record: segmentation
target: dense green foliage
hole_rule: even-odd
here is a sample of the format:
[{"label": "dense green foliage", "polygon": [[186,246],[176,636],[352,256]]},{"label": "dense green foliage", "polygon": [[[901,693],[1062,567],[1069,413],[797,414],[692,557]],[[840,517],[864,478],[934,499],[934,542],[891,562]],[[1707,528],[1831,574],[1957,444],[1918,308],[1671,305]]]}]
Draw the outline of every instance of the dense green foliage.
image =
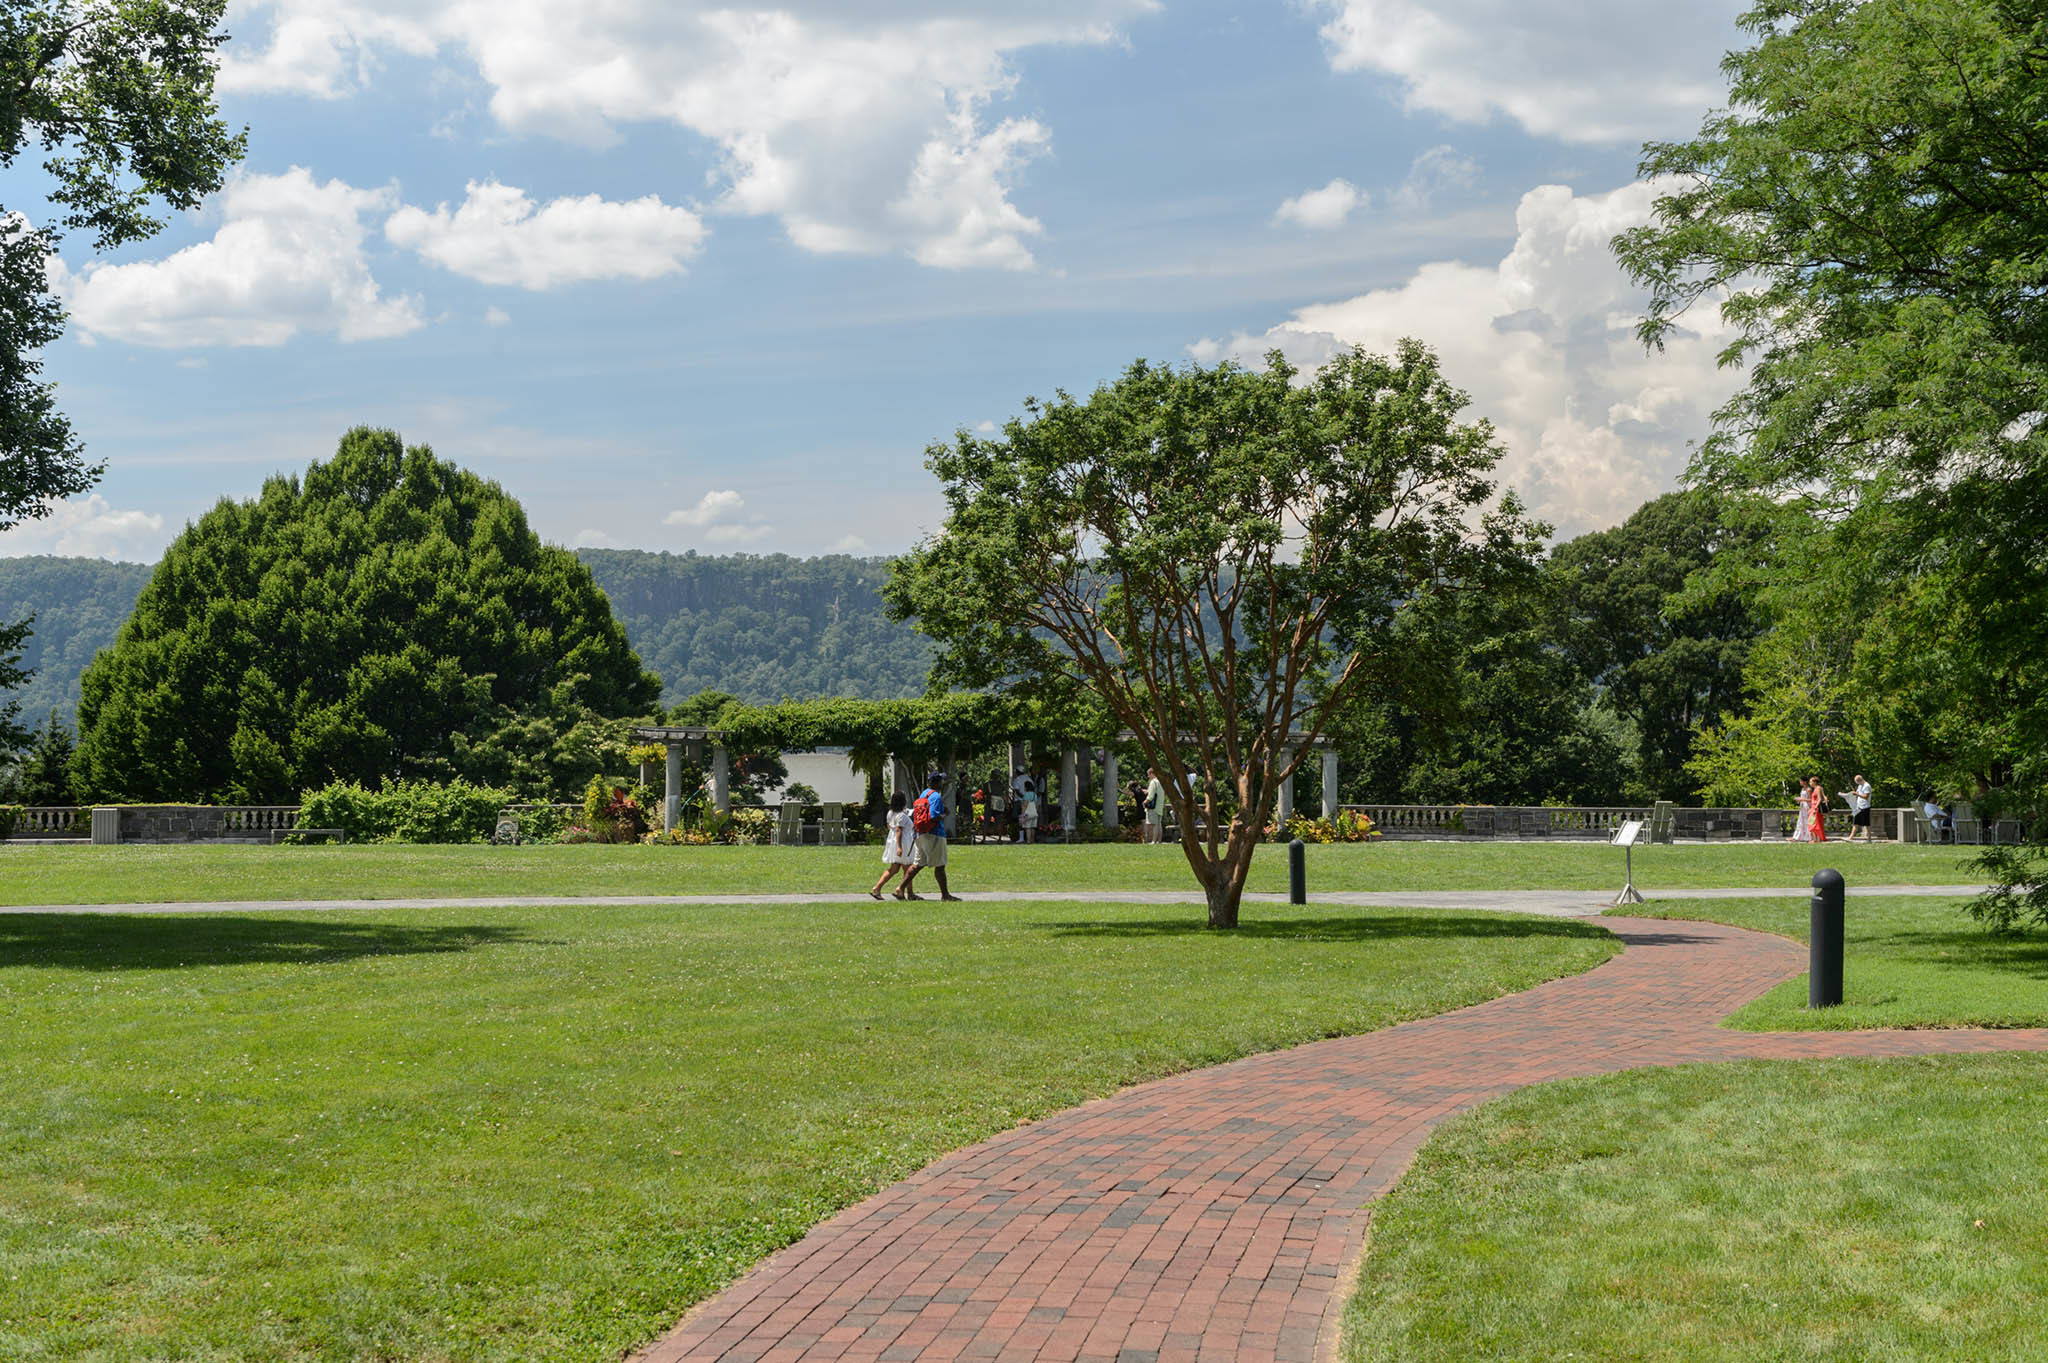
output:
[{"label": "dense green foliage", "polygon": [[32,806],[63,806],[75,803],[70,767],[75,753],[75,739],[69,728],[53,711],[34,732],[27,746],[9,762],[0,765],[0,799]]},{"label": "dense green foliage", "polygon": [[[0,559],[0,620],[33,620],[21,647],[20,666],[30,674],[13,692],[23,714],[35,720],[55,710],[66,723],[75,723],[79,677],[97,652],[112,643],[154,570],[148,565],[77,557],[33,556]],[[0,676],[0,693],[9,689],[5,678]]]},{"label": "dense green foliage", "polygon": [[[1847,747],[1897,784],[1925,781],[2025,816],[2048,811],[2048,366],[2048,44],[2048,10],[2030,0],[1767,0],[1744,18],[1756,45],[1729,58],[1730,102],[1692,141],[1648,147],[1643,172],[1671,178],[1653,223],[1617,239],[1622,260],[1654,296],[1643,334],[1655,342],[1695,304],[1721,302],[1749,376],[1698,459],[1696,474],[1726,489],[1768,491],[1811,507],[1824,529],[1780,543],[1778,627],[1810,642],[1790,645],[1759,684],[1755,742],[1776,754]],[[1994,867],[2013,892],[1985,904],[1997,921],[2048,920],[2048,820],[2034,818],[2034,845]],[[1802,701],[1784,722],[1765,700]]]},{"label": "dense green foliage", "polygon": [[400,780],[374,790],[351,781],[340,781],[303,793],[298,824],[304,828],[342,828],[350,841],[430,844],[487,842],[494,832],[498,810],[518,799],[512,791],[457,781],[442,783]]},{"label": "dense green foliage", "polygon": [[[230,136],[214,110],[213,85],[224,0],[7,0],[0,7],[0,168],[11,168],[31,145],[41,145],[52,215],[27,215],[21,202],[0,204],[0,529],[45,515],[52,501],[83,492],[97,480],[100,468],[86,462],[82,444],[55,403],[55,386],[41,380],[42,352],[60,336],[65,313],[51,286],[49,267],[64,231],[90,232],[94,249],[104,251],[148,237],[163,225],[148,212],[154,200],[177,209],[194,209],[242,152],[242,137]],[[21,622],[0,613],[0,696],[20,684]],[[0,756],[22,739],[16,703],[0,703]]]},{"label": "dense green foliage", "polygon": [[1302,384],[1277,352],[1263,370],[1135,365],[1086,399],[1027,400],[1024,416],[986,440],[965,431],[927,454],[950,508],[942,532],[896,562],[886,596],[940,645],[935,680],[975,688],[1021,686],[1040,696],[1091,695],[1162,773],[1182,831],[1182,848],[1209,901],[1212,926],[1233,926],[1252,848],[1264,835],[1282,780],[1310,756],[1309,743],[1357,696],[1416,685],[1430,625],[1457,596],[1527,575],[1540,528],[1524,523],[1512,494],[1483,516],[1499,451],[1485,422],[1460,421],[1467,397],[1448,383],[1428,349],[1407,341],[1393,358],[1347,351]]},{"label": "dense green foliage", "polygon": [[541,545],[516,502],[497,487],[383,431],[356,429],[343,438],[335,458],[298,477],[270,479],[256,501],[220,504],[172,544],[113,647],[96,658],[83,677],[76,783],[89,799],[218,798],[280,803],[338,778],[378,788],[391,779],[532,778],[505,755],[521,744],[501,737],[543,715],[550,733],[648,708],[659,685],[638,663],[587,570],[565,551]]},{"label": "dense green foliage", "polygon": [[703,690],[725,691],[753,704],[840,696],[873,699],[909,698],[923,693],[932,656],[929,641],[888,616],[879,594],[889,561],[833,555],[814,558],[744,555],[716,556],[585,549],[578,554],[601,586],[639,656],[663,679],[663,704],[671,704]]},{"label": "dense green foliage", "polygon": [[1585,535],[1556,547],[1545,564],[1561,621],[1556,637],[1581,674],[1602,689],[1608,708],[1637,731],[1633,797],[1696,799],[1695,783],[1687,771],[1698,726],[1743,711],[1743,671],[1753,641],[1768,623],[1745,576],[1728,561],[1747,565],[1768,538],[1767,520],[1707,490],[1669,494],[1647,503],[1619,527]]}]

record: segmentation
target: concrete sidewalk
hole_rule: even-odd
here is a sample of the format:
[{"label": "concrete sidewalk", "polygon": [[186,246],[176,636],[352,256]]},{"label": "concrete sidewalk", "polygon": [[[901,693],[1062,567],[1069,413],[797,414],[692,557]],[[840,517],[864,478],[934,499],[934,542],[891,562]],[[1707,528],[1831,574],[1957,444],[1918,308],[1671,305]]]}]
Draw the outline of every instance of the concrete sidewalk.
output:
[{"label": "concrete sidewalk", "polygon": [[[649,896],[513,896],[143,902],[104,904],[38,904],[0,907],[0,914],[153,914],[300,911],[319,912],[392,908],[423,909],[519,908],[569,904],[608,907],[727,905],[856,904],[871,902],[863,890],[842,893],[720,894]],[[1612,891],[1489,890],[1467,891],[1330,892],[1310,895],[1311,904],[1362,907],[1408,907],[1500,911],[1575,918],[1601,912],[1613,899]],[[1203,906],[1202,896],[1191,891],[964,891],[960,897],[967,902],[1107,903]],[[1811,891],[1801,888],[1664,890],[1650,897],[1650,902],[1687,899],[1807,897]],[[1982,885],[1954,886],[1855,886],[1849,897],[1890,895],[1966,897],[1982,892]],[[1245,904],[1285,906],[1285,895],[1247,893]],[[944,911],[935,896],[925,896],[936,911]]]}]

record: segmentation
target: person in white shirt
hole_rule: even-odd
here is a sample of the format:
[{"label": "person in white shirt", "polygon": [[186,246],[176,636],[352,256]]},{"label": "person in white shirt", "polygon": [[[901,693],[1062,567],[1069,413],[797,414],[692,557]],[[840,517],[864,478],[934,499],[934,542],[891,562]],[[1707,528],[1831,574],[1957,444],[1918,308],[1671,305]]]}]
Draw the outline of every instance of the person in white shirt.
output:
[{"label": "person in white shirt", "polygon": [[[904,794],[899,791],[892,794],[883,851],[884,873],[871,890],[871,897],[880,901],[883,887],[901,871],[907,873],[913,861],[914,837],[911,817]],[[900,887],[893,892],[893,898],[905,899],[905,890]]]},{"label": "person in white shirt", "polygon": [[1871,799],[1873,787],[1862,774],[1855,774],[1851,790],[1840,792],[1850,806],[1852,830],[1849,841],[1871,842]]}]

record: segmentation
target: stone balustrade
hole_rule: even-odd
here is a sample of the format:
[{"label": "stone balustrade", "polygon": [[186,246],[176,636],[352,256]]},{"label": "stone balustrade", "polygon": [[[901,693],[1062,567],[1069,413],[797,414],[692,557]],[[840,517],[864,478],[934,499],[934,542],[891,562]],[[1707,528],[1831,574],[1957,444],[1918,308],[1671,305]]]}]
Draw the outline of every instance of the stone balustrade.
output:
[{"label": "stone balustrade", "polygon": [[[214,806],[165,804],[102,806],[98,840],[139,843],[222,842],[272,843],[296,827],[301,806]],[[12,836],[18,840],[92,836],[95,831],[95,807],[39,806],[23,808]]]}]

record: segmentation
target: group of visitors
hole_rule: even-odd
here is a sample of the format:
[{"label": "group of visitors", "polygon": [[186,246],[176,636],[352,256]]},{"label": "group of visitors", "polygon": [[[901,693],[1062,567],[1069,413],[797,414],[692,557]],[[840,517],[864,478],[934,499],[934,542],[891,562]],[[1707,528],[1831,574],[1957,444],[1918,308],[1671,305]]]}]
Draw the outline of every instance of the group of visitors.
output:
[{"label": "group of visitors", "polygon": [[[1798,842],[1826,842],[1825,816],[1830,806],[1829,798],[1818,776],[1812,776],[1798,784],[1796,825],[1787,840]],[[1847,803],[1851,814],[1851,830],[1849,841],[1871,842],[1871,804],[1873,787],[1861,773],[1854,775],[1849,790],[1838,792]]]}]

